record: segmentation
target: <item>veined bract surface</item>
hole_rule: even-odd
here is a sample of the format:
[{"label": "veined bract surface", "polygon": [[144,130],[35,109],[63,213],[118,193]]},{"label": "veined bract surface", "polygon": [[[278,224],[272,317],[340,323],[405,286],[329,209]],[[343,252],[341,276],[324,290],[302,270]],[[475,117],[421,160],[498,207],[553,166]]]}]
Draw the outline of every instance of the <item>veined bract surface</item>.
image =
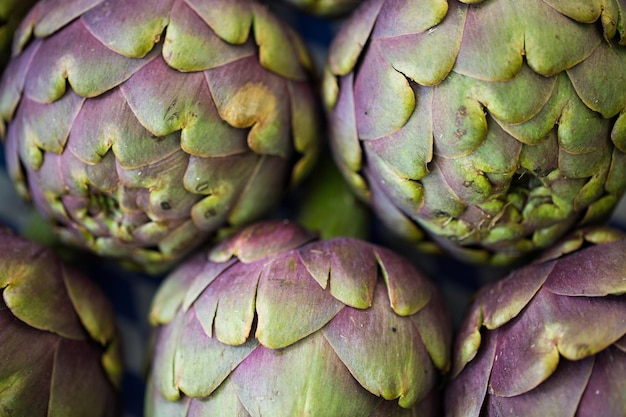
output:
[{"label": "veined bract surface", "polygon": [[32,9],[17,32],[15,55],[0,84],[0,109],[8,169],[21,195],[32,200],[38,209],[54,223],[56,232],[67,242],[89,248],[97,254],[114,257],[153,273],[166,269],[210,236],[259,218],[276,206],[289,184],[296,184],[307,171],[317,151],[318,131],[316,102],[309,78],[311,65],[306,49],[296,33],[254,0],[69,0],[61,2],[43,0]]},{"label": "veined bract surface", "polygon": [[370,204],[389,228],[425,250],[444,250],[463,260],[478,263],[507,264],[531,252],[546,248],[574,227],[606,220],[623,194],[626,184],[626,45],[625,28],[626,4],[620,0],[449,0],[369,0],[358,8],[333,41],[328,59],[324,87],[325,104],[329,112],[334,154],[342,171],[357,193]]}]

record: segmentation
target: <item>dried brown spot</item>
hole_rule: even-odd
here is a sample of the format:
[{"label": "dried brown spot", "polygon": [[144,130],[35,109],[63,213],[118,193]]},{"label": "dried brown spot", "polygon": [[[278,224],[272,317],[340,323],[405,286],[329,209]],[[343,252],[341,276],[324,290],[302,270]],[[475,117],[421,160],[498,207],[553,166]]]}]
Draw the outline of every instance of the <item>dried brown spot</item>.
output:
[{"label": "dried brown spot", "polygon": [[237,128],[246,128],[251,126],[256,123],[269,122],[277,111],[277,99],[265,85],[258,83],[247,83],[232,97],[223,105],[221,115],[228,123]]}]

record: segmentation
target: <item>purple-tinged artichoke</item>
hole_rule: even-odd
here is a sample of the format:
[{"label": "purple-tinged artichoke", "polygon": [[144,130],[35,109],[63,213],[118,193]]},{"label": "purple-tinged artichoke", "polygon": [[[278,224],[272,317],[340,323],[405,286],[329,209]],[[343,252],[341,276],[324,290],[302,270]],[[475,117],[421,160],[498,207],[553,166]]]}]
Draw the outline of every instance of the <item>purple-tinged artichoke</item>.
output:
[{"label": "purple-tinged artichoke", "polygon": [[621,0],[367,0],[351,16],[332,42],[325,72],[324,101],[329,113],[334,154],[342,171],[358,194],[371,205],[387,227],[427,251],[443,250],[465,261],[503,265],[550,246],[575,227],[599,223],[607,219],[626,188],[626,3]]},{"label": "purple-tinged artichoke", "polygon": [[161,272],[207,239],[262,217],[275,207],[289,185],[299,182],[317,153],[318,133],[316,101],[309,75],[311,63],[304,45],[295,32],[255,0],[83,0],[43,1],[34,6],[16,33],[15,54],[0,84],[0,115],[4,121],[7,167],[21,195],[32,200],[38,209],[53,222],[63,241],[88,248],[100,255],[115,257],[151,272]]},{"label": "purple-tinged artichoke", "polygon": [[86,276],[64,264],[52,250],[17,235],[0,226],[0,415],[8,417],[114,417],[120,414],[119,388],[121,380],[122,364],[120,345],[113,308],[99,287]]},{"label": "purple-tinged artichoke", "polygon": [[445,395],[446,417],[514,416],[589,417],[616,417],[626,415],[626,235],[604,227],[577,232],[551,250],[540,260],[516,270],[502,280],[490,284],[477,295],[459,332],[453,351],[453,371]]},{"label": "purple-tinged artichoke", "polygon": [[319,239],[328,239],[336,237],[351,237],[367,241],[371,234],[371,211],[352,191],[334,162],[329,152],[326,148],[321,153],[319,158],[309,177],[300,188],[294,210],[297,223],[307,229],[316,233]]},{"label": "purple-tinged artichoke", "polygon": [[435,287],[408,261],[387,249],[353,238],[315,239],[314,235],[294,223],[266,221],[248,227],[224,241],[209,253],[198,254],[169,275],[155,297],[150,317],[157,328],[151,374],[146,400],[146,417],[259,416],[287,417],[298,416],[437,416],[441,376],[448,368],[451,328],[448,313]]}]

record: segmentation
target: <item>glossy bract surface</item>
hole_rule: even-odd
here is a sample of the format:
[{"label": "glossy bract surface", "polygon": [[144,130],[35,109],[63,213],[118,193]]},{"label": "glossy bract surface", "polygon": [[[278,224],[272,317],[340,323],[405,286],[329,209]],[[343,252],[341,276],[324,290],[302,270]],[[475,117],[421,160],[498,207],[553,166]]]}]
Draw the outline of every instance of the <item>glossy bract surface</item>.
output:
[{"label": "glossy bract surface", "polygon": [[575,226],[603,221],[609,216],[626,187],[626,71],[625,2],[616,0],[488,0],[484,1],[434,0],[368,0],[353,13],[332,43],[325,73],[324,98],[329,113],[334,154],[343,172],[358,194],[371,205],[388,227],[425,250],[443,250],[463,260],[478,263],[507,264],[529,253],[549,246]]},{"label": "glossy bract surface", "polygon": [[67,242],[89,248],[97,254],[116,257],[145,270],[159,272],[181,258],[209,237],[259,218],[275,207],[289,185],[299,182],[317,153],[318,132],[316,102],[309,78],[310,61],[301,39],[262,5],[252,0],[69,0],[61,2],[43,0],[32,9],[16,34],[16,53],[0,84],[0,108],[8,169],[21,195],[32,200],[40,211],[55,224],[58,234]]},{"label": "glossy bract surface", "polygon": [[114,311],[101,289],[87,277],[64,264],[52,250],[16,235],[4,228],[0,229],[0,415],[12,417],[81,417],[85,416],[116,417],[120,414],[119,389],[122,373],[122,363],[119,337],[116,326]]},{"label": "glossy bract surface", "polygon": [[162,285],[153,302],[151,320],[158,327],[146,402],[147,416],[181,417],[186,416],[352,416],[435,416],[439,411],[441,374],[448,370],[451,327],[448,313],[435,286],[403,258],[386,249],[352,238],[337,238],[320,241],[300,226],[282,221],[266,221],[244,229],[215,248],[210,254],[199,254],[173,272]]},{"label": "glossy bract surface", "polygon": [[613,230],[600,228],[579,231],[552,249],[540,260],[517,270],[501,281],[492,284],[481,291],[472,305],[460,330],[453,352],[453,372],[445,395],[446,417],[497,416],[551,416],[562,417],[621,416],[626,414],[626,256],[626,236]]}]

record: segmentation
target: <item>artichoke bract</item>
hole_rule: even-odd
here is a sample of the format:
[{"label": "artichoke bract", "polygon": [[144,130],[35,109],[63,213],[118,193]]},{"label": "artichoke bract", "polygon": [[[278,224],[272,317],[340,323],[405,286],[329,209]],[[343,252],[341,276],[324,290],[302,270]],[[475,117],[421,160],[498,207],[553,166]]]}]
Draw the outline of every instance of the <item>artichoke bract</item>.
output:
[{"label": "artichoke bract", "polygon": [[41,1],[32,9],[16,33],[14,57],[0,82],[0,113],[5,139],[7,168],[20,194],[34,202],[65,242],[89,248],[99,255],[110,256],[151,272],[161,272],[206,240],[264,216],[277,205],[287,188],[301,180],[317,154],[318,110],[309,72],[312,67],[305,45],[293,30],[254,0],[70,0],[61,2]]},{"label": "artichoke bract", "polygon": [[273,220],[254,224],[228,238],[209,253],[199,254],[187,261],[168,276],[154,298],[149,319],[157,326],[151,373],[146,396],[146,416],[297,416],[434,416],[439,409],[441,374],[448,369],[451,334],[449,315],[435,286],[407,260],[384,248],[353,238],[341,237],[317,241],[312,233],[294,223]]},{"label": "artichoke bract", "polygon": [[626,236],[620,232],[605,228],[580,230],[553,249],[540,260],[516,270],[501,281],[490,284],[479,293],[459,331],[453,350],[453,367],[445,395],[446,416],[553,416],[557,417],[612,416],[626,416],[626,256]]},{"label": "artichoke bract", "polygon": [[506,265],[550,246],[575,227],[605,222],[623,194],[626,183],[626,43],[625,28],[626,4],[616,0],[472,0],[368,0],[351,15],[331,44],[324,77],[324,102],[329,114],[333,152],[345,176],[361,198],[369,202],[389,229],[426,251],[443,251],[467,262]]},{"label": "artichoke bract", "polygon": [[116,417],[121,412],[119,391],[122,373],[121,348],[113,308],[101,289],[85,275],[63,263],[52,250],[15,234],[0,226],[0,359],[0,409],[5,417],[81,417],[85,416]]}]

